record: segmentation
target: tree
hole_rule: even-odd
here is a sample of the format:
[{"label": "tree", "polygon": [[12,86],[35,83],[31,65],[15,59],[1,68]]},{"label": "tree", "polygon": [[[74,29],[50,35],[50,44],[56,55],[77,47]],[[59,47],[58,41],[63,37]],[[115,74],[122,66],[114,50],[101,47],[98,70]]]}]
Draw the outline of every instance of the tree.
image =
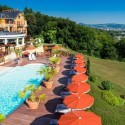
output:
[{"label": "tree", "polygon": [[13,9],[11,7],[4,5],[0,5],[0,12],[4,10]]},{"label": "tree", "polygon": [[119,61],[120,60],[121,60],[125,59],[125,38],[123,39],[121,39],[117,44],[116,42],[116,47],[118,54]]},{"label": "tree", "polygon": [[30,8],[25,8],[24,11],[24,13],[28,23],[28,34],[32,36],[36,36],[42,35],[45,42],[50,43],[60,43],[67,46],[68,47],[73,50],[84,53],[85,54],[102,58],[111,59],[115,59],[124,60],[125,56],[124,48],[124,40],[118,42],[115,38],[111,31],[109,32],[101,30],[88,27],[77,24],[75,22],[68,19],[61,18],[51,17],[47,15],[41,14],[40,12],[36,12],[34,11]]},{"label": "tree", "polygon": [[90,61],[88,56],[87,61],[87,75],[90,76]]},{"label": "tree", "polygon": [[34,36],[36,33],[36,19],[34,13],[28,13],[24,15],[26,16],[25,17],[27,21],[28,25],[28,34],[32,36]]},{"label": "tree", "polygon": [[116,48],[115,48],[113,43],[110,42],[108,43],[103,44],[103,46],[101,52],[101,57],[105,59],[113,59],[111,60],[116,59],[117,59],[117,53]]}]

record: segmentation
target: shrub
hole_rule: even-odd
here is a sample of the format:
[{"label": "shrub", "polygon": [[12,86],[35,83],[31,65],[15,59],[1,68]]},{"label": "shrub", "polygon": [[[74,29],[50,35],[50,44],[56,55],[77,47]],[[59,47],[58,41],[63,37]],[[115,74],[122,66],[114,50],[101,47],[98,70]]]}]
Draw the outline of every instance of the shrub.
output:
[{"label": "shrub", "polygon": [[4,121],[5,121],[6,118],[4,114],[0,114],[0,123]]},{"label": "shrub", "polygon": [[125,104],[125,100],[124,100],[121,98],[116,96],[111,92],[113,91],[109,91],[105,90],[102,92],[102,98],[110,104],[110,105],[115,106],[123,106]]},{"label": "shrub", "polygon": [[106,90],[112,90],[114,87],[112,83],[108,81],[104,81],[101,83],[103,88]]},{"label": "shrub", "polygon": [[60,64],[61,58],[57,57],[56,57],[50,57],[49,60],[51,63],[57,65],[59,62]]},{"label": "shrub", "polygon": [[56,73],[56,69],[51,67],[41,67],[39,71],[37,72],[41,75],[44,75],[44,77],[46,81],[50,81],[54,76]]},{"label": "shrub", "polygon": [[90,81],[95,82],[96,82],[97,78],[96,80],[96,76],[90,76],[89,79]]}]

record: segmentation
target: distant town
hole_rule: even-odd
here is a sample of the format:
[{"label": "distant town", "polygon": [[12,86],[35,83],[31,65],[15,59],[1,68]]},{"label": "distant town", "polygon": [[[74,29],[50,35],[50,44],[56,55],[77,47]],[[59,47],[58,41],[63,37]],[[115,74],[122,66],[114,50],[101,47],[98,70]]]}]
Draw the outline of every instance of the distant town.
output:
[{"label": "distant town", "polygon": [[101,24],[90,24],[78,23],[81,25],[90,27],[102,30],[108,31],[113,33],[115,37],[119,40],[123,38],[125,38],[125,24],[117,24],[113,23]]}]

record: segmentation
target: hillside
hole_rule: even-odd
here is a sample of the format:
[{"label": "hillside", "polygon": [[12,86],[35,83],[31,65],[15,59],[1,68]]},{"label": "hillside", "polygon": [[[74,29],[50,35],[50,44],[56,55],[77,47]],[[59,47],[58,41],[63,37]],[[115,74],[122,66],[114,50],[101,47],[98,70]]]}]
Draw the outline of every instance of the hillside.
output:
[{"label": "hillside", "polygon": [[90,57],[91,67],[91,73],[95,75],[97,79],[95,83],[89,82],[91,85],[91,90],[90,94],[95,98],[95,102],[91,109],[89,110],[91,110],[100,116],[101,116],[103,125],[124,125],[125,121],[125,106],[118,107],[116,106],[112,106],[107,103],[107,102],[102,99],[102,89],[100,89],[101,85],[101,82],[105,80],[109,80],[114,84],[114,88],[113,93],[118,96],[125,94],[125,76],[124,78],[125,72],[125,63],[117,62],[118,61],[105,60],[93,57]]},{"label": "hillside", "polygon": [[91,62],[91,68],[94,74],[102,78],[102,79],[106,79],[109,80],[114,83],[121,86],[121,87],[125,89],[125,63],[116,61],[108,60],[101,59],[93,57],[90,58]]}]

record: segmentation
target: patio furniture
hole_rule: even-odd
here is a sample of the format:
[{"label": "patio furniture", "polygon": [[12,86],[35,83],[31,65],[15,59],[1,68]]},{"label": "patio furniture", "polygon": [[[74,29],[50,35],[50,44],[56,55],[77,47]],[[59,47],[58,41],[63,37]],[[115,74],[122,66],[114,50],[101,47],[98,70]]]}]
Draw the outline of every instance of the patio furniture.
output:
[{"label": "patio furniture", "polygon": [[81,109],[75,108],[73,108],[73,109],[66,106],[67,105],[62,104],[58,104],[56,108],[55,113],[61,113],[65,114],[71,112],[78,111],[82,111],[86,109],[79,108]]},{"label": "patio furniture", "polygon": [[63,104],[58,104],[55,111],[57,113],[62,113],[67,114],[65,113],[71,112],[71,109],[66,106]]},{"label": "patio furniture", "polygon": [[60,94],[61,98],[63,98],[63,99],[67,96],[71,94],[69,91],[62,91]]},{"label": "patio furniture", "polygon": [[50,121],[50,125],[58,125],[58,120],[56,119],[51,119]]},{"label": "patio furniture", "polygon": [[35,54],[32,54],[32,60],[36,60],[36,58]]},{"label": "patio furniture", "polygon": [[69,95],[64,98],[63,103],[68,107],[72,109],[83,109],[84,110],[91,107],[94,103],[94,98],[88,94],[84,94],[78,93],[77,94],[73,94]]},{"label": "patio furniture", "polygon": [[67,86],[67,90],[71,92],[69,93],[84,93],[82,94],[87,93],[90,91],[90,85],[86,83],[78,82],[74,82],[72,83]]},{"label": "patio furniture", "polygon": [[78,73],[74,71],[75,70],[70,70],[69,76],[76,75]]},{"label": "patio furniture", "polygon": [[86,82],[88,80],[88,76],[85,74],[77,74],[73,76],[72,79],[73,82]]},{"label": "patio furniture", "polygon": [[32,58],[32,54],[29,54],[28,56],[28,60],[31,60],[29,61],[34,60]]},{"label": "patio furniture", "polygon": [[58,124],[61,125],[102,125],[101,120],[101,118],[95,114],[91,112],[79,111],[75,111],[77,112],[72,112],[62,115],[61,116],[59,120],[58,119]]}]

